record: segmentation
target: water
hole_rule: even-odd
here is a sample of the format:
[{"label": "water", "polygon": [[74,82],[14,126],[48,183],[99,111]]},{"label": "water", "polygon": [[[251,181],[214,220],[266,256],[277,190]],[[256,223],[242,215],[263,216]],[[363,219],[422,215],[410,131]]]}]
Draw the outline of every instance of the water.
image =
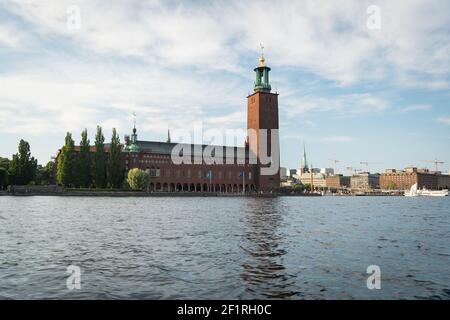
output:
[{"label": "water", "polygon": [[[283,197],[271,199],[252,198],[105,198],[39,197],[16,197],[2,196],[0,200],[0,298],[7,299],[115,299],[420,299],[450,299],[450,199],[405,198],[401,197],[333,197],[311,198]],[[66,285],[68,265],[81,267],[81,290],[69,290]],[[378,265],[381,270],[381,290],[367,290],[368,265]]]}]

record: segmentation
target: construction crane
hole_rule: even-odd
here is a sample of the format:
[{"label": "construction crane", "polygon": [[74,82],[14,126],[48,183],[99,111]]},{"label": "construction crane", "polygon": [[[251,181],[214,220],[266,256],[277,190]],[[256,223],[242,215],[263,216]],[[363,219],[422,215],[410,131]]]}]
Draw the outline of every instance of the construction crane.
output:
[{"label": "construction crane", "polygon": [[361,162],[360,163],[360,164],[365,165],[366,169],[366,172],[369,173],[369,164],[379,164],[382,162],[373,162],[363,161]]},{"label": "construction crane", "polygon": [[341,160],[332,159],[328,159],[333,162],[334,168],[333,166],[334,170],[334,175],[337,175],[337,163],[341,162],[339,161]]},{"label": "construction crane", "polygon": [[435,165],[435,172],[439,172],[439,164],[444,164],[444,162],[440,160],[436,159],[434,160],[421,160],[424,162],[430,163],[434,163]]}]

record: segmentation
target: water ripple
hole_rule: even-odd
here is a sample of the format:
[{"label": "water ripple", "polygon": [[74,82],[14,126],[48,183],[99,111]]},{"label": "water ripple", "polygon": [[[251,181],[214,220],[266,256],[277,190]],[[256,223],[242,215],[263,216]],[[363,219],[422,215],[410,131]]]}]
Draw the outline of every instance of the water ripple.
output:
[{"label": "water ripple", "polygon": [[[12,197],[0,197],[0,299],[365,299],[450,299],[450,251],[450,232],[449,199],[417,199],[368,197],[276,198],[112,198]],[[373,291],[366,288],[367,266],[379,265],[382,272],[382,289]],[[81,290],[69,290],[66,286],[68,265],[78,265],[81,269]]]}]

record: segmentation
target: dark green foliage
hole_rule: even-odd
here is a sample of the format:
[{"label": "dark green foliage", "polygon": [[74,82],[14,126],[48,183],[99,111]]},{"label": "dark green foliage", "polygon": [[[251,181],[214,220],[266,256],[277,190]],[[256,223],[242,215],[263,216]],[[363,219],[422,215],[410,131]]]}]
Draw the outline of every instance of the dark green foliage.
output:
[{"label": "dark green foliage", "polygon": [[77,166],[76,171],[77,181],[77,185],[83,188],[87,188],[92,184],[91,165],[90,142],[88,138],[87,129],[85,129],[81,135],[82,138],[80,142],[80,150],[77,157]]},{"label": "dark green foliage", "polygon": [[0,157],[0,190],[5,188],[8,184],[8,175],[9,177],[8,171],[9,163],[9,159]]},{"label": "dark green foliage", "polygon": [[4,189],[8,184],[8,172],[6,168],[2,167],[0,167],[0,190]]},{"label": "dark green foliage", "polygon": [[64,186],[69,187],[74,186],[75,182],[75,159],[74,142],[71,133],[67,132],[65,140],[65,144],[60,153],[58,157],[58,162],[57,179],[58,183]]},{"label": "dark green foliage", "polygon": [[120,139],[114,127],[112,134],[111,144],[110,148],[108,166],[108,183],[109,187],[114,188],[121,188],[124,178],[124,169],[122,164],[122,160]]},{"label": "dark green foliage", "polygon": [[4,158],[0,157],[0,167],[6,169],[7,171],[9,167],[9,163],[11,161],[7,158]]},{"label": "dark green foliage", "polygon": [[55,179],[54,174],[55,176],[54,168],[55,164],[53,161],[49,161],[45,166],[38,165],[37,167],[35,183],[37,185],[46,185],[53,184],[55,183]]},{"label": "dark green foliage", "polygon": [[19,144],[18,153],[14,155],[12,161],[8,164],[9,183],[15,185],[26,185],[35,180],[36,177],[37,161],[34,157],[31,157],[30,147],[29,143],[22,139]]},{"label": "dark green foliage", "polygon": [[105,188],[107,184],[107,166],[106,162],[107,160],[105,152],[104,141],[105,139],[100,126],[97,126],[97,129],[95,141],[95,145],[96,151],[94,155],[93,168],[92,177],[93,175],[93,180],[95,187],[100,188]]},{"label": "dark green foliage", "polygon": [[48,184],[52,184],[56,183],[55,170],[55,162],[51,161],[50,161],[46,164],[45,169],[45,178],[48,182]]}]

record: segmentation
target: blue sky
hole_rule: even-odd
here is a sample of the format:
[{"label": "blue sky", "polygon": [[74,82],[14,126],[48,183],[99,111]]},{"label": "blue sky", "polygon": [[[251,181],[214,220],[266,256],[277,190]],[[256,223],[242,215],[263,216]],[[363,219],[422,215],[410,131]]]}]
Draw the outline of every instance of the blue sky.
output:
[{"label": "blue sky", "polygon": [[[15,152],[20,137],[30,142],[33,154],[44,164],[63,143],[65,131],[71,131],[78,142],[82,128],[88,128],[92,142],[96,124],[102,124],[108,140],[113,126],[122,136],[131,130],[131,113],[136,111],[140,139],[165,140],[168,129],[190,128],[195,121],[203,121],[204,129],[246,128],[246,96],[252,90],[260,43],[264,44],[267,64],[272,68],[271,84],[280,94],[281,165],[297,169],[304,141],[310,160],[317,167],[332,167],[331,159],[340,159],[338,166],[341,173],[348,166],[362,168],[360,161],[379,162],[370,166],[371,171],[382,171],[386,168],[402,168],[408,165],[433,168],[422,160],[438,158],[446,162],[442,169],[450,170],[450,2],[446,1],[236,1],[10,1],[0,0],[0,156],[9,157]],[[371,4],[380,7],[381,29],[367,28],[367,9]],[[80,30],[67,28],[67,7],[75,4],[80,10]]]}]

